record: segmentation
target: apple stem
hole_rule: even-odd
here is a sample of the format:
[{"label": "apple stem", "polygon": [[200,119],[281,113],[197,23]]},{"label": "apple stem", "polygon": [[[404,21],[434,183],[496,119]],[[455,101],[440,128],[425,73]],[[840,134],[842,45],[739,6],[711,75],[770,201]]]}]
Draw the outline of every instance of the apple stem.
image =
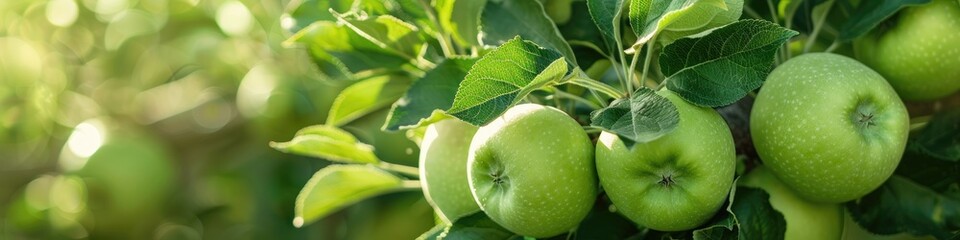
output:
[{"label": "apple stem", "polygon": [[419,178],[419,168],[413,167],[385,162],[381,161],[377,167],[389,171],[394,172],[413,177]]},{"label": "apple stem", "polygon": [[[614,63],[619,62],[621,66],[621,70],[618,74],[620,81],[625,89],[630,80],[627,77],[627,68],[626,57],[624,51],[619,51],[624,48],[621,38],[621,33],[620,24],[614,24],[613,28],[615,40],[618,51],[619,61],[611,61]],[[623,1],[621,7],[629,1]],[[615,15],[617,18],[621,17],[619,13]]]},{"label": "apple stem", "polygon": [[[646,79],[650,64],[651,64],[652,53],[653,53],[655,43],[653,42],[649,42],[647,48],[647,52],[641,76],[642,77],[638,80],[641,82],[646,82]],[[654,40],[656,36],[657,35],[654,35]]]},{"label": "apple stem", "polygon": [[839,39],[836,39],[824,52],[830,53],[834,51],[834,50],[840,46],[841,42],[840,43]]},{"label": "apple stem", "polygon": [[555,98],[553,99],[565,98],[577,101],[583,103],[587,105],[593,109],[598,109],[602,108],[601,106],[591,101],[576,95],[565,92],[558,89],[554,88],[554,94]]},{"label": "apple stem", "polygon": [[814,25],[814,28],[804,47],[803,52],[806,53],[810,51],[816,41],[819,34],[824,24],[826,18],[829,12],[833,5],[834,1],[830,0],[825,7],[824,14],[819,17]]},{"label": "apple stem", "polygon": [[[776,9],[772,1],[773,0],[767,0],[768,6],[771,16],[771,21],[777,24],[779,24],[778,20],[777,13]],[[746,5],[745,3],[744,5]]]},{"label": "apple stem", "polygon": [[404,189],[421,189],[421,186],[420,181],[416,180],[403,180],[401,183],[401,187]]},{"label": "apple stem", "polygon": [[601,82],[597,81],[584,77],[579,76],[575,76],[566,81],[568,83],[581,86],[590,89],[596,90],[607,95],[616,99],[624,98],[624,95],[614,88]]},{"label": "apple stem", "polygon": [[633,92],[633,86],[632,84],[635,77],[636,64],[637,64],[639,57],[639,53],[637,52],[638,53],[634,53],[631,61],[629,69],[627,69],[627,79],[624,83],[625,85],[624,87],[626,91],[628,96]]},{"label": "apple stem", "polygon": [[584,127],[584,130],[587,134],[596,133],[602,132],[604,129],[592,127]]},{"label": "apple stem", "polygon": [[748,5],[746,4],[744,4],[743,9],[745,13],[754,18],[761,19],[763,19],[763,17]]}]

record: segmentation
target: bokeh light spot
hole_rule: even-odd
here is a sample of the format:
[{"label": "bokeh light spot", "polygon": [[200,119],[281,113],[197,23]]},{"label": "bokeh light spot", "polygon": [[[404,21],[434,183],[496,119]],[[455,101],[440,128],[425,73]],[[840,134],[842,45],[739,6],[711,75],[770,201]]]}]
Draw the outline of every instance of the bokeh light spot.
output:
[{"label": "bokeh light spot", "polygon": [[83,162],[76,165],[71,163],[69,169],[80,169],[86,161],[84,160],[94,154],[103,144],[105,139],[103,129],[99,126],[100,124],[94,120],[88,120],[76,126],[67,141],[68,149],[75,155],[83,159]]},{"label": "bokeh light spot", "polygon": [[50,204],[49,199],[50,188],[54,181],[54,177],[49,175],[44,175],[35,179],[28,183],[25,189],[25,199],[28,205],[33,208],[39,210],[44,210],[48,209]]},{"label": "bokeh light spot", "polygon": [[278,84],[278,80],[276,77],[273,69],[267,65],[258,65],[248,72],[240,84],[237,94],[237,106],[240,113],[245,117],[251,118],[257,116],[262,115],[266,110],[267,103],[274,90]]},{"label": "bokeh light spot", "polygon": [[248,8],[241,3],[236,1],[231,1],[222,5],[218,10],[216,18],[216,21],[219,27],[227,34],[233,36],[239,36],[246,35],[252,27],[253,23],[253,18],[251,13]]},{"label": "bokeh light spot", "polygon": [[66,27],[70,26],[77,20],[79,13],[79,8],[77,4],[74,0],[52,0],[47,3],[46,14],[48,21],[52,24],[56,26],[62,27]]}]

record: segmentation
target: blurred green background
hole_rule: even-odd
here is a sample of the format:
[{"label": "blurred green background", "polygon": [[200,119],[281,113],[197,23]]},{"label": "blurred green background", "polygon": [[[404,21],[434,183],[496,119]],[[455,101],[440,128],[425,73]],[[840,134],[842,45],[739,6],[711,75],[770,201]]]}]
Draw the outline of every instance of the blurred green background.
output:
[{"label": "blurred green background", "polygon": [[[433,213],[419,192],[402,192],[367,200],[299,230],[291,225],[295,197],[309,177],[328,162],[280,153],[267,146],[269,141],[286,141],[303,126],[322,123],[335,96],[349,83],[325,81],[318,76],[303,50],[281,45],[287,35],[279,25],[288,0],[0,0],[0,239],[412,239],[434,225]],[[387,111],[380,111],[343,127],[377,148],[378,156],[395,163],[416,166],[417,146],[402,135],[378,132]]]}]

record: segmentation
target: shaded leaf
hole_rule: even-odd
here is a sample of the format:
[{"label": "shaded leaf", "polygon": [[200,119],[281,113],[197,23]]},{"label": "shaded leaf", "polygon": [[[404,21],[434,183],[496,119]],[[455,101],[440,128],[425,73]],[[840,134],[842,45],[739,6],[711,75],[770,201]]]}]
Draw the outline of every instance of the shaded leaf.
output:
[{"label": "shaded leaf", "polygon": [[876,0],[872,1],[861,1],[849,18],[849,20],[841,27],[840,36],[840,40],[845,41],[851,41],[867,33],[878,25],[901,9],[908,6],[914,6],[928,3],[932,0]]},{"label": "shaded leaf", "polygon": [[452,105],[459,86],[469,70],[477,60],[476,58],[451,58],[440,63],[433,69],[429,71],[421,78],[412,84],[404,97],[395,102],[392,110],[384,126],[384,130],[393,131],[421,126],[430,122],[423,122],[437,111],[449,109]]},{"label": "shaded leaf", "polygon": [[955,109],[950,111],[946,111],[939,113],[933,117],[924,129],[919,132],[910,142],[909,147],[936,158],[956,162],[960,161],[960,109]]},{"label": "shaded leaf", "polygon": [[445,240],[478,240],[482,239],[487,240],[497,240],[512,239],[518,237],[517,235],[507,230],[492,220],[483,212],[481,211],[473,214],[456,220],[452,225],[446,228],[444,232],[438,239]]},{"label": "shaded leaf", "polygon": [[413,25],[390,15],[381,15],[376,17],[363,19],[353,19],[347,18],[340,14],[331,12],[338,20],[338,22],[348,27],[352,30],[372,43],[392,53],[407,59],[413,59],[419,54],[424,42],[418,33],[419,29]]},{"label": "shaded leaf", "polygon": [[621,41],[618,35],[622,9],[624,4],[623,0],[587,0],[587,6],[593,21],[601,33],[604,44],[608,54],[612,56],[619,51],[617,43]]},{"label": "shaded leaf", "polygon": [[542,47],[558,52],[572,64],[576,64],[576,59],[571,48],[561,35],[557,27],[547,15],[539,1],[527,0],[504,0],[500,1],[488,1],[482,14],[481,23],[484,44],[502,45],[518,36],[526,40],[533,42]]},{"label": "shaded leaf", "polygon": [[480,30],[480,18],[487,1],[485,0],[436,0],[435,7],[438,14],[438,20],[441,26],[446,32],[450,33],[455,41],[459,44],[466,46],[479,46],[478,38]]},{"label": "shaded leaf", "polygon": [[929,155],[914,147],[914,139],[911,139],[905,152],[895,172],[898,175],[907,178],[916,183],[929,188],[933,191],[947,193],[952,189],[960,187],[960,162],[940,159]]},{"label": "shaded leaf", "polygon": [[334,126],[320,125],[316,125],[302,129],[295,135],[293,139],[287,142],[270,142],[271,147],[283,152],[321,158],[333,161],[347,163],[376,163],[380,161],[374,154],[371,146],[360,142],[351,134]]},{"label": "shaded leaf", "polygon": [[300,227],[324,217],[337,210],[367,198],[395,191],[402,189],[402,179],[370,165],[331,165],[320,170],[308,181],[299,194],[296,200],[294,225]]},{"label": "shaded leaf", "polygon": [[345,26],[339,25],[333,22],[321,21],[312,24],[287,40],[286,44],[299,43],[306,47],[314,64],[318,67],[319,72],[327,79],[334,80],[355,80],[365,76],[381,74],[377,72],[397,71],[403,66],[408,64],[409,60],[391,53],[361,36]]},{"label": "shaded leaf", "polygon": [[649,88],[640,88],[627,99],[618,99],[605,108],[594,111],[591,115],[591,125],[603,128],[633,142],[649,142],[665,135],[675,129],[679,122],[679,114],[675,106],[667,99],[657,94]]},{"label": "shaded leaf", "polygon": [[609,54],[613,53],[614,48],[607,48],[604,37],[594,22],[590,14],[586,1],[575,1],[571,3],[571,10],[569,20],[564,24],[558,26],[561,33],[570,45],[577,59],[577,65],[586,68],[592,67],[597,61],[610,59]]},{"label": "shaded leaf", "polygon": [[845,205],[855,221],[869,231],[881,234],[890,234],[906,232],[916,235],[932,235],[940,239],[946,239],[953,236],[953,231],[960,230],[960,194],[957,194],[960,189],[954,189],[954,194],[942,194],[895,174],[876,190],[858,200],[849,202]]},{"label": "shaded leaf", "polygon": [[701,240],[728,239],[739,239],[743,240],[760,239],[783,239],[786,231],[786,221],[782,214],[773,208],[769,201],[769,194],[761,189],[734,185],[728,197],[728,204],[725,212],[719,213],[703,228],[692,231],[693,239]]},{"label": "shaded leaf", "polygon": [[[590,212],[580,224],[574,234],[572,239],[585,240],[615,240],[628,239],[639,234],[642,234],[637,225],[617,212],[610,212],[611,201],[605,196],[601,196]],[[561,235],[556,238],[567,239],[565,235]]]},{"label": "shaded leaf", "polygon": [[759,87],[772,70],[776,53],[785,42],[799,33],[762,20],[742,20],[717,29],[701,37],[680,39],[664,48],[659,58],[661,69],[666,78],[668,88],[695,105],[707,107],[715,107],[727,105],[740,99],[753,90]]},{"label": "shaded leaf", "polygon": [[325,124],[336,126],[341,126],[365,115],[385,107],[394,102],[404,94],[410,83],[403,78],[387,76],[381,76],[368,79],[358,82],[344,89],[337,97],[332,104]]},{"label": "shaded leaf", "polygon": [[745,187],[739,186],[736,190],[735,197],[731,204],[730,208],[736,220],[738,231],[738,239],[744,240],[759,239],[783,239],[786,228],[786,222],[782,214],[773,208],[769,201],[769,194],[762,190],[757,188]]},{"label": "shaded leaf", "polygon": [[568,66],[560,54],[554,51],[542,48],[531,42],[525,41],[518,37],[509,41],[481,58],[469,71],[457,90],[452,107],[446,112],[473,125],[484,125],[504,112],[534,90],[557,82],[568,73]]}]

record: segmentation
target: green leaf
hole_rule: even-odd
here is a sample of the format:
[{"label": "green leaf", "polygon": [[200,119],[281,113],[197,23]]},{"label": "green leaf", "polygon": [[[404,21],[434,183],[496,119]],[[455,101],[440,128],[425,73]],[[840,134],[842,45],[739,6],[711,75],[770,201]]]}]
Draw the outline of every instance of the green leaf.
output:
[{"label": "green leaf", "polygon": [[632,0],[629,13],[630,21],[634,31],[638,38],[632,47],[635,49],[652,40],[655,35],[683,17],[689,14],[699,14],[702,8],[697,5],[704,5],[717,7],[722,9],[726,9],[724,0],[685,0],[663,1],[641,0]]},{"label": "green leaf", "polygon": [[384,130],[393,131],[418,127],[429,123],[428,119],[438,110],[446,110],[452,106],[458,87],[465,77],[467,73],[477,60],[476,58],[451,58],[440,63],[433,69],[429,71],[421,78],[412,84],[404,97],[395,102],[392,110],[384,126]]},{"label": "green leaf", "polygon": [[894,175],[876,190],[856,201],[848,202],[846,206],[854,220],[866,229],[872,232],[882,234],[890,234],[906,232],[916,235],[932,235],[940,239],[946,239],[951,237],[954,231],[960,230],[960,190],[954,186],[953,194],[941,194],[898,175]]},{"label": "green leaf", "polygon": [[705,224],[703,228],[692,230],[691,232],[693,240],[705,240],[738,239],[737,222],[734,214],[733,205],[737,196],[737,190],[738,186],[736,182],[739,178],[734,181],[727,197],[727,207],[722,211],[714,215],[714,217]]},{"label": "green leaf", "polygon": [[307,49],[313,61],[322,75],[327,79],[334,80],[355,80],[367,75],[375,75],[382,71],[398,70],[404,65],[409,65],[409,60],[391,53],[354,32],[345,26],[339,25],[333,22],[321,21],[312,24],[288,39],[285,44],[290,45],[294,43],[303,44]]},{"label": "green leaf", "polygon": [[629,0],[628,19],[631,27],[636,35],[639,36],[647,25],[647,18],[650,13],[651,6],[653,1],[649,0]]},{"label": "green leaf", "polygon": [[782,214],[773,208],[769,201],[769,194],[762,189],[740,186],[735,183],[728,197],[728,204],[725,212],[719,213],[702,228],[692,231],[693,239],[700,240],[735,239],[747,240],[754,239],[783,239],[786,229],[786,221]]},{"label": "green leaf", "polygon": [[618,99],[605,108],[594,111],[591,115],[591,125],[603,128],[633,142],[647,142],[655,140],[671,132],[679,124],[679,114],[675,106],[667,99],[657,94],[649,88],[640,88],[627,99]]},{"label": "green leaf", "polygon": [[336,126],[341,126],[365,115],[385,107],[394,102],[404,94],[410,83],[403,78],[394,76],[380,76],[361,81],[354,84],[341,91],[330,108],[326,124]]},{"label": "green leaf", "polygon": [[368,198],[403,189],[403,183],[401,179],[391,174],[370,165],[331,165],[320,170],[307,182],[297,197],[295,205],[295,213],[294,226],[299,227],[324,217],[342,208]]},{"label": "green leaf", "polygon": [[607,52],[613,56],[620,50],[617,46],[621,39],[618,35],[622,9],[624,4],[623,0],[587,0],[587,6],[593,21],[601,33]]},{"label": "green leaf", "polygon": [[742,20],[717,29],[702,37],[680,39],[664,48],[659,59],[661,70],[666,77],[668,88],[695,105],[707,107],[719,107],[735,102],[760,86],[772,69],[776,53],[785,42],[799,33],[762,20]]},{"label": "green leaf", "polygon": [[517,36],[533,42],[542,47],[559,52],[572,64],[576,64],[576,59],[570,46],[560,34],[558,28],[546,14],[542,6],[538,1],[528,0],[504,0],[500,1],[488,1],[483,12],[481,20],[481,29],[483,33],[484,44],[491,45],[500,45],[513,39]]},{"label": "green leaf", "polygon": [[271,142],[270,146],[282,152],[321,158],[336,162],[351,163],[376,163],[380,161],[374,154],[371,146],[360,142],[350,133],[333,126],[323,125],[314,125],[298,131],[292,140],[285,142]]},{"label": "green leaf", "polygon": [[390,15],[382,15],[372,18],[349,19],[341,14],[331,12],[338,20],[338,22],[348,27],[361,36],[378,46],[392,53],[407,59],[415,59],[419,54],[424,43],[424,39],[422,39],[418,33],[419,29],[413,25]]},{"label": "green leaf", "polygon": [[734,230],[736,226],[736,222],[729,212],[721,212],[703,228],[692,231],[693,240],[733,240],[738,239],[738,234]]},{"label": "green leaf", "polygon": [[738,239],[745,240],[756,239],[760,240],[765,239],[783,239],[786,229],[786,222],[782,214],[773,208],[769,201],[769,194],[761,189],[741,186],[736,188],[735,197],[731,204],[730,208],[736,220],[738,231]]},{"label": "green leaf", "polygon": [[483,125],[502,114],[510,107],[516,104],[532,91],[548,85],[556,83],[569,72],[567,64],[559,53],[548,49],[540,48],[535,44],[517,37],[509,41],[486,55],[475,63],[459,86],[451,108],[446,112],[473,125]]},{"label": "green leaf", "polygon": [[478,40],[481,14],[487,2],[486,0],[436,0],[435,7],[438,14],[438,20],[441,26],[446,32],[450,33],[455,41],[459,44],[465,46],[476,46],[480,45]]},{"label": "green leaf", "polygon": [[517,235],[507,230],[492,220],[482,211],[478,211],[477,213],[458,219],[450,226],[446,228],[444,232],[438,239],[443,240],[497,240],[512,239],[517,237]]},{"label": "green leaf", "polygon": [[908,6],[914,6],[928,3],[932,0],[884,0],[882,1],[861,1],[860,3],[850,16],[848,21],[841,27],[840,36],[840,41],[851,41],[867,33],[889,17],[892,16],[901,9]]},{"label": "green leaf", "polygon": [[955,110],[941,112],[934,116],[923,130],[922,129],[916,137],[911,139],[909,146],[925,154],[944,160],[955,162],[960,161],[960,123],[960,109],[953,109]]}]

